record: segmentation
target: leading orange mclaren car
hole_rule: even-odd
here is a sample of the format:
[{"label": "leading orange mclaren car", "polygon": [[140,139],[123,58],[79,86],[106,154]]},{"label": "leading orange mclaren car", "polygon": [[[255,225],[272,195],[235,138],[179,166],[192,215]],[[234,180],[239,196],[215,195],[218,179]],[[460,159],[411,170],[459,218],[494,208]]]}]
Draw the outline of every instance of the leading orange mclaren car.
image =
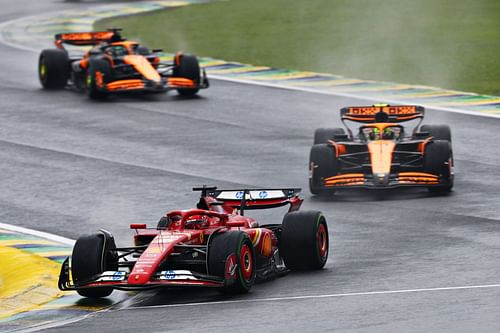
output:
[{"label": "leading orange mclaren car", "polygon": [[[78,90],[86,90],[90,98],[96,99],[105,98],[109,93],[134,92],[164,92],[175,88],[180,95],[194,95],[200,89],[209,87],[209,83],[204,71],[200,70],[197,58],[190,54],[177,53],[172,62],[161,62],[159,55],[160,49],[151,51],[146,47],[136,42],[125,40],[120,33],[121,29],[112,29],[108,31],[71,33],[64,33],[55,35],[55,49],[47,49],[42,51],[39,58],[39,79],[44,89],[62,89],[69,85]],[[71,57],[64,44],[75,46],[93,46],[82,56]]]},{"label": "leading orange mclaren car", "polygon": [[[424,116],[424,107],[411,105],[392,106],[381,104],[375,106],[347,107],[341,109],[341,119],[348,132],[341,128],[320,128],[315,131],[314,145],[311,150],[309,167],[310,177],[309,181],[311,193],[319,195],[330,193],[342,188],[362,188],[379,189],[410,186],[425,186],[431,191],[450,191],[453,186],[453,156],[451,144],[451,131],[447,125],[420,125]],[[355,133],[347,124],[349,122],[362,124]],[[402,125],[402,122],[416,122],[412,129]]]}]

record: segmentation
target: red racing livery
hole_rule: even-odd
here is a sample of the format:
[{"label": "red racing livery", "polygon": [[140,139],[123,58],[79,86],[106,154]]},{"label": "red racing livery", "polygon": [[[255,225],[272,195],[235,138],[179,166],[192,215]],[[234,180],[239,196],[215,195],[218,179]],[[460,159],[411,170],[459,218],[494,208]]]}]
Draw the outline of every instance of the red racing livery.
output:
[{"label": "red racing livery", "polygon": [[[158,287],[193,286],[214,287],[230,293],[243,293],[249,290],[257,279],[265,279],[281,275],[289,270],[309,270],[321,269],[327,261],[329,250],[329,240],[327,222],[323,215],[316,211],[298,211],[303,200],[297,196],[300,189],[259,189],[219,190],[215,187],[202,187],[193,189],[202,193],[196,208],[185,210],[172,210],[162,217],[155,228],[146,228],[146,224],[132,224],[131,228],[135,230],[134,246],[117,248],[110,232],[102,230],[97,233],[83,236],[76,241],[71,258],[67,258],[62,266],[59,282],[60,290],[75,290],[81,295],[87,297],[106,297],[115,289],[134,290]],[[254,219],[243,215],[248,210],[281,207],[289,204],[289,210],[282,223],[261,225]]]}]

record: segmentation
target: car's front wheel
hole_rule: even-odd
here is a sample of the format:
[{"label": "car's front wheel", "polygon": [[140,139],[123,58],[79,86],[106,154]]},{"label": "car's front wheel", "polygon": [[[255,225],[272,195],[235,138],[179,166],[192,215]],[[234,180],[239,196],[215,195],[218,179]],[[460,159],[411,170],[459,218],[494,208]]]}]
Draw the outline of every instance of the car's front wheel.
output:
[{"label": "car's front wheel", "polygon": [[424,170],[430,173],[438,175],[447,183],[445,184],[428,188],[432,192],[450,192],[453,186],[454,177],[452,173],[453,162],[453,156],[450,143],[448,140],[434,140],[426,145],[424,157]]},{"label": "car's front wheel", "polygon": [[[118,256],[116,251],[116,247],[113,236],[104,230],[98,233],[82,236],[77,239],[72,252],[71,261],[71,271],[73,280],[76,286],[86,283],[96,275],[108,270],[118,270]],[[112,293],[113,289],[109,287],[94,287],[90,288],[78,288],[77,291],[81,296],[92,298],[96,298],[107,297]]]},{"label": "car's front wheel", "polygon": [[241,231],[229,231],[220,233],[213,234],[208,247],[207,262],[209,274],[224,278],[225,282],[223,291],[229,293],[245,293],[249,291],[255,282],[256,274],[256,259],[254,247],[248,235]]},{"label": "car's front wheel", "polygon": [[108,93],[106,89],[106,84],[112,80],[112,71],[111,66],[109,62],[103,59],[90,59],[89,64],[86,75],[86,85],[88,96],[92,99],[103,99],[107,97]]},{"label": "car's front wheel", "polygon": [[310,152],[309,167],[309,172],[310,176],[309,181],[310,192],[315,195],[330,194],[334,192],[334,189],[327,189],[324,185],[324,179],[330,176],[336,175],[338,171],[338,160],[336,156],[334,148],[330,145],[325,143],[313,145]]},{"label": "car's front wheel", "polygon": [[[175,77],[186,78],[192,80],[197,87],[200,83],[201,78],[200,75],[200,68],[198,60],[196,56],[188,54],[177,54],[174,59],[174,65],[173,76]],[[187,96],[191,96],[196,94],[200,90],[197,88],[179,88],[177,90],[180,95]]]}]

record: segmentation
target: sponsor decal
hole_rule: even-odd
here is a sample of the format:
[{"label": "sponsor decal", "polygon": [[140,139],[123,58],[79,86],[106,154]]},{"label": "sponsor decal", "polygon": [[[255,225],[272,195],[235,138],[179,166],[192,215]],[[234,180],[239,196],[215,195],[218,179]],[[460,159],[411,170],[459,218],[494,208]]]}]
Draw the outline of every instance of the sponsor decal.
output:
[{"label": "sponsor decal", "polygon": [[226,260],[226,282],[227,284],[231,284],[234,280],[236,277],[236,270],[237,266],[236,261],[236,256],[233,252]]},{"label": "sponsor decal", "polygon": [[123,281],[125,278],[126,272],[120,271],[106,271],[102,273],[100,278],[96,281],[98,282],[102,282],[119,281]]},{"label": "sponsor decal", "polygon": [[268,192],[266,191],[260,191],[258,195],[259,195],[259,198],[264,199],[268,196]]},{"label": "sponsor decal", "polygon": [[244,191],[237,191],[235,195],[236,199],[242,199],[244,194]]},{"label": "sponsor decal", "polygon": [[165,271],[164,277],[166,278],[164,279],[171,280],[175,279],[176,275],[175,271],[171,270],[167,270],[169,271]]}]

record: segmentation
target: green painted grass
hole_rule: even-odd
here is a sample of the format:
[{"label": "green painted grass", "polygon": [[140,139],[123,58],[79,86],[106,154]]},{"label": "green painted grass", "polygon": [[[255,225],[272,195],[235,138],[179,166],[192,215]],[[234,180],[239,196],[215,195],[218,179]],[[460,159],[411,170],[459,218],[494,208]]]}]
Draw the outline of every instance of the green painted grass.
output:
[{"label": "green painted grass", "polygon": [[125,28],[124,35],[132,39],[138,39],[150,46],[173,52],[181,50],[199,55],[252,64],[336,74],[363,79],[427,85],[486,94],[500,95],[500,0],[250,0],[231,0],[222,2],[189,6],[173,10],[164,10],[142,15],[103,20],[97,23],[97,28],[119,26]]}]

